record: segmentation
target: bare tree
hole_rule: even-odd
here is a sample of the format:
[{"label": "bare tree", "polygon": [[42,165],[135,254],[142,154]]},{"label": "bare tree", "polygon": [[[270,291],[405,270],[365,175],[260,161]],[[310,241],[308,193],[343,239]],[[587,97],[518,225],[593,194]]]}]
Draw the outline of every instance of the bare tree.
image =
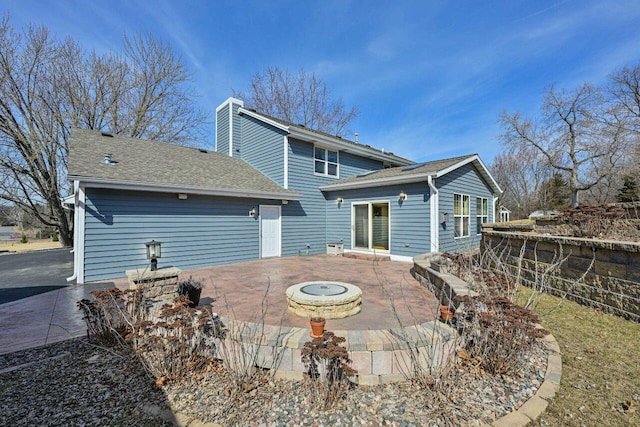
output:
[{"label": "bare tree", "polygon": [[634,67],[624,67],[609,76],[609,84],[607,87],[607,91],[619,108],[619,114],[628,119],[629,127],[638,134],[640,134],[640,62]]},{"label": "bare tree", "polygon": [[66,175],[70,128],[77,127],[112,132],[129,136],[181,143],[187,143],[204,137],[207,116],[194,106],[194,95],[189,74],[181,58],[177,57],[169,44],[164,44],[149,34],[124,39],[124,55],[86,53],[74,39],[58,40],[44,27],[31,25],[19,33],[11,25],[6,15],[0,25],[0,197],[33,214],[42,224],[58,228],[61,242],[66,246],[72,243],[71,216],[62,206],[61,196],[71,190]]},{"label": "bare tree", "polygon": [[503,112],[500,122],[504,132],[500,137],[507,147],[533,147],[545,157],[549,165],[559,172],[567,176],[571,193],[571,207],[579,205],[579,192],[591,189],[614,172],[615,168],[625,156],[628,141],[626,129],[616,114],[605,101],[600,90],[584,83],[580,88],[571,91],[550,89],[546,95],[539,120],[524,119],[520,113],[509,114]]},{"label": "bare tree", "polygon": [[311,129],[339,136],[343,136],[346,131],[346,126],[356,117],[358,113],[356,108],[347,109],[341,98],[332,99],[326,84],[313,73],[307,73],[302,68],[298,74],[293,74],[288,70],[277,67],[270,67],[265,70],[254,75],[247,93],[233,91],[234,96],[242,99],[246,102],[248,107],[280,119],[296,124],[300,124]]},{"label": "bare tree", "polygon": [[503,204],[512,211],[514,219],[525,218],[532,212],[541,207],[540,195],[543,184],[552,176],[552,170],[543,155],[533,146],[522,146],[510,147],[496,157],[490,167],[491,173],[504,191],[499,197],[496,208]]}]

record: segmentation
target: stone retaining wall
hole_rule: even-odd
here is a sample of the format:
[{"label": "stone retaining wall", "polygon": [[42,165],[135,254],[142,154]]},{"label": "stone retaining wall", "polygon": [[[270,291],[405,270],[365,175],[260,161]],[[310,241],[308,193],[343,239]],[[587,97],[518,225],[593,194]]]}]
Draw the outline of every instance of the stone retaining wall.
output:
[{"label": "stone retaining wall", "polygon": [[[408,380],[419,370],[423,372],[437,371],[447,364],[455,351],[455,340],[457,333],[452,327],[438,321],[434,321],[407,327],[378,330],[334,330],[335,335],[347,338],[343,345],[347,350],[352,361],[351,366],[358,371],[356,380],[359,384],[372,385],[404,381]],[[307,371],[302,361],[301,351],[306,341],[310,341],[310,329],[254,323],[223,318],[222,321],[227,331],[224,341],[217,340],[215,356],[241,368],[250,360],[258,366],[275,370],[275,377],[290,380],[301,380]],[[326,326],[330,330],[330,320]]]},{"label": "stone retaining wall", "polygon": [[[640,321],[640,243],[587,239],[490,230],[485,229],[482,236],[481,251],[494,250],[514,269],[520,262],[522,279],[526,285],[536,286],[535,281],[545,280],[544,285],[548,287],[550,293],[570,299],[584,305],[596,307],[608,312],[636,322]],[[561,261],[560,267],[552,274],[543,274],[544,270]]]}]

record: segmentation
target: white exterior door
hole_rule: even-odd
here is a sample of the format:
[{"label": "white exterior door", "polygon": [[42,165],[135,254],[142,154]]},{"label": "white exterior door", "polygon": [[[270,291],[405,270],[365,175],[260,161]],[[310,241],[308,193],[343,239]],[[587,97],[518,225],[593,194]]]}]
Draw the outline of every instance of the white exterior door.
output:
[{"label": "white exterior door", "polygon": [[261,254],[261,258],[273,257],[277,257],[281,255],[281,229],[280,225],[281,210],[281,206],[264,206],[260,205],[260,226],[261,244],[260,248]]}]

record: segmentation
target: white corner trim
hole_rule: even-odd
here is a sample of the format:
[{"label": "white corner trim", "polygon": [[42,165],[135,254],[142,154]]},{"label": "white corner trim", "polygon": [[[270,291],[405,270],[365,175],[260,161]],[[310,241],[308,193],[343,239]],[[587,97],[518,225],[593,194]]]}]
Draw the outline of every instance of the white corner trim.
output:
[{"label": "white corner trim", "polygon": [[268,124],[284,131],[289,132],[289,126],[284,125],[269,118],[265,117],[260,114],[242,107],[238,109],[238,113],[247,115]]},{"label": "white corner trim", "polygon": [[229,150],[228,155],[233,158],[233,132],[234,134],[233,127],[233,103],[229,103]]},{"label": "white corner trim", "polygon": [[430,203],[430,249],[432,253],[437,253],[439,249],[439,192],[433,181],[433,177],[429,176],[427,182],[430,188],[430,195],[429,199]]},{"label": "white corner trim", "polygon": [[75,268],[76,276],[76,284],[84,284],[85,245],[85,235],[86,213],[86,200],[85,185],[77,181],[74,182],[78,182],[77,201],[75,213],[77,217],[77,234],[74,230],[74,257],[76,260]]},{"label": "white corner trim", "polygon": [[289,145],[288,140],[288,136],[284,134],[283,139],[283,151],[284,165],[283,188],[288,189],[288,182],[289,170],[288,165],[289,161],[288,156],[288,149]]}]

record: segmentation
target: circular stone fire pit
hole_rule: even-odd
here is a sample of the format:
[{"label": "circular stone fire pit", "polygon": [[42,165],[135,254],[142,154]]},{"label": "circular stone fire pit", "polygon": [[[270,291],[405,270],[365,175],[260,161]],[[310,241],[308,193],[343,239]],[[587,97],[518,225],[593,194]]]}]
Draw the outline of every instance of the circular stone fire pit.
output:
[{"label": "circular stone fire pit", "polygon": [[320,316],[329,319],[339,319],[354,315],[360,312],[361,308],[362,291],[359,287],[347,283],[331,281],[314,281],[312,282],[305,282],[290,286],[287,290],[286,294],[288,305],[288,309],[295,314],[302,317]]}]

